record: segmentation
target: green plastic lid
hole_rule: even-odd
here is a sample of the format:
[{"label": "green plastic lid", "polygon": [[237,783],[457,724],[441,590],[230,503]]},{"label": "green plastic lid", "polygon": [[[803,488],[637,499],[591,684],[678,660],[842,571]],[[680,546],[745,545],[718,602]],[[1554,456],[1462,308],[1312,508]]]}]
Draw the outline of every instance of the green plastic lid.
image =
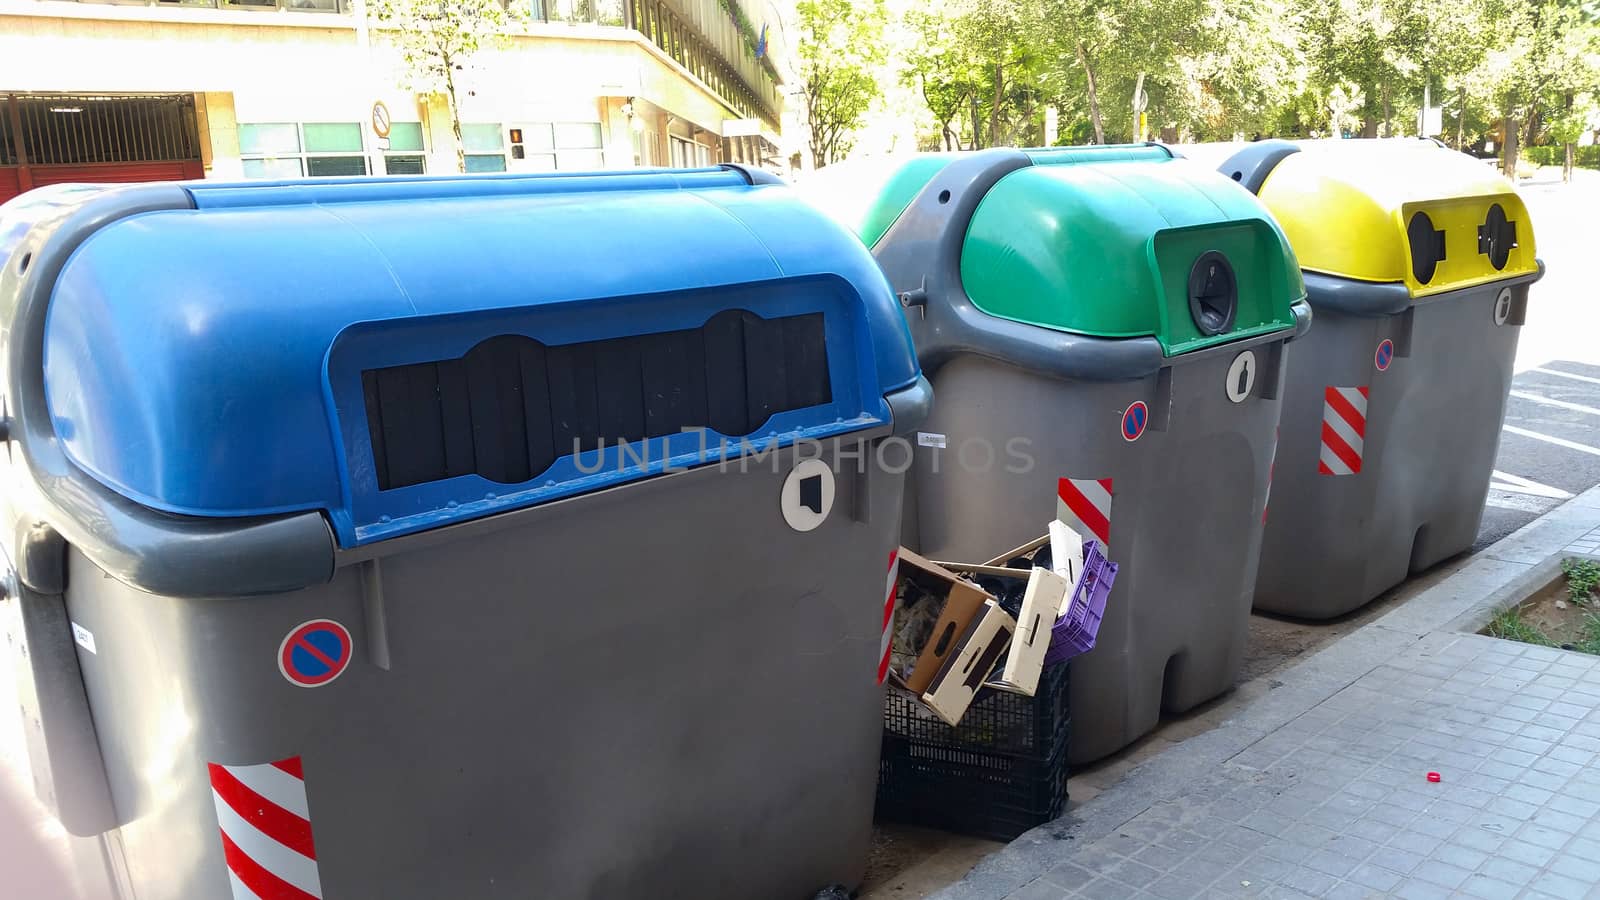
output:
[{"label": "green plastic lid", "polygon": [[1292,303],[1304,298],[1304,286],[1291,248],[1258,201],[1247,191],[1208,168],[1181,160],[1148,158],[1126,161],[1036,165],[1003,176],[979,203],[967,231],[960,268],[965,289],[976,307],[994,316],[1075,333],[1112,338],[1154,335],[1169,356],[1245,337],[1293,327]]},{"label": "green plastic lid", "polygon": [[933,177],[960,154],[956,153],[927,153],[862,159],[833,164],[815,173],[799,184],[804,199],[853,232],[871,249]]},{"label": "green plastic lid", "polygon": [[[1062,331],[1104,338],[1155,337],[1169,356],[1295,326],[1291,305],[1306,296],[1299,268],[1288,241],[1256,196],[1208,167],[1175,157],[1161,145],[1141,144],[1023,150],[1032,164],[1001,177],[979,203],[967,228],[959,267],[963,285],[974,305],[989,315]],[[856,233],[867,246],[877,250],[895,222],[942,169],[964,154],[938,153],[874,159],[827,168],[825,178],[801,185],[812,201]]]}]

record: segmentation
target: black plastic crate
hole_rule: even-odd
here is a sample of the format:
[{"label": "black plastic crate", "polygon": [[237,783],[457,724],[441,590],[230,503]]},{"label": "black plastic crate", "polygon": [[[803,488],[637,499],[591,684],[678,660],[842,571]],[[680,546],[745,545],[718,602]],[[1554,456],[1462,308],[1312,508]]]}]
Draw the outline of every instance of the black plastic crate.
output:
[{"label": "black plastic crate", "polygon": [[920,825],[1006,841],[1063,813],[1067,797],[1067,746],[1070,730],[1066,664],[1046,669],[1033,698],[993,689],[981,693],[956,728],[946,725],[904,691],[890,688],[885,700],[885,724],[877,794],[878,819]]}]

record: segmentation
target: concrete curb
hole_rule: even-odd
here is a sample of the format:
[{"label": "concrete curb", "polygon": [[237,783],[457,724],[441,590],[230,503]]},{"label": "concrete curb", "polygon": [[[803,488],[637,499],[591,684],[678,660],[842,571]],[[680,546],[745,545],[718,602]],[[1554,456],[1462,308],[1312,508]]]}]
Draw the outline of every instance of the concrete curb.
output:
[{"label": "concrete curb", "polygon": [[1598,552],[1569,546],[1600,526],[1600,489],[1597,485],[1473,556],[1462,569],[1380,618],[1339,639],[1276,676],[1279,684],[1215,729],[1192,737],[1130,771],[1121,782],[1062,818],[1025,833],[1003,849],[981,860],[963,880],[932,896],[934,900],[991,900],[1017,890],[1055,866],[1070,859],[1071,845],[1086,846],[1112,834],[1154,806],[1179,796],[1194,797],[1194,788],[1235,756],[1400,654],[1412,649],[1428,653],[1452,643],[1460,631],[1477,631],[1499,611],[1559,575],[1561,559]]}]

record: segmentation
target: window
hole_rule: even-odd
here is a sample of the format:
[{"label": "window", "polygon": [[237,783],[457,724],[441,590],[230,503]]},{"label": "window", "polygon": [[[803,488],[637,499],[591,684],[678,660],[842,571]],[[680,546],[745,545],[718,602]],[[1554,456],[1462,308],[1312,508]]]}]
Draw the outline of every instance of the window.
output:
[{"label": "window", "polygon": [[421,123],[395,122],[391,124],[389,147],[384,153],[384,161],[385,173],[391,175],[422,174],[426,171],[422,128]]},{"label": "window", "polygon": [[470,173],[506,172],[505,142],[503,129],[500,123],[486,124],[461,124],[462,145],[465,152],[466,171]]},{"label": "window", "polygon": [[239,139],[244,175],[254,178],[286,178],[305,176],[343,176],[368,174],[361,129],[358,123],[264,123],[239,125]]},{"label": "window", "polygon": [[669,140],[670,150],[670,165],[674,168],[688,168],[692,166],[693,152],[691,142],[676,136],[671,136]]},{"label": "window", "polygon": [[602,131],[600,123],[579,123],[565,122],[554,124],[554,147],[556,151],[556,167],[563,170],[595,170],[604,168],[602,145]]},{"label": "window", "polygon": [[[525,168],[537,171],[565,170],[570,171],[596,170],[604,168],[601,124],[597,122],[533,122],[520,125],[513,123],[513,127],[521,127],[523,134],[523,151],[525,155],[517,158],[526,160]],[[474,171],[469,156],[469,171]],[[504,171],[503,167],[491,171]]]}]

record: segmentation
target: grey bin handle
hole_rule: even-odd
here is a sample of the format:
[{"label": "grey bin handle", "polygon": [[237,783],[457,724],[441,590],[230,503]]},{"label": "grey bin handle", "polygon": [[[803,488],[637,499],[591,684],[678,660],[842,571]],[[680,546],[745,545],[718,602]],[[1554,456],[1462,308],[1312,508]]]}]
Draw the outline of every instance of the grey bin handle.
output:
[{"label": "grey bin handle", "polygon": [[[234,596],[283,592],[329,581],[334,573],[334,537],[319,512],[241,519],[214,519],[168,515],[137,504],[101,485],[68,461],[61,448],[47,409],[43,376],[44,329],[50,296],[65,261],[87,237],[115,220],[146,212],[194,208],[190,193],[176,185],[148,185],[95,194],[51,227],[36,227],[16,250],[0,274],[0,321],[10,322],[8,381],[11,410],[9,437],[20,444],[21,458],[38,490],[35,505],[26,513],[47,523],[103,570],[129,585],[155,594],[178,597]],[[18,574],[28,588],[48,592],[52,574],[23,571]],[[25,275],[16,261],[32,255]]]},{"label": "grey bin handle", "polygon": [[1160,344],[1154,337],[1111,339],[1087,337],[993,317],[977,308],[966,293],[960,275],[960,260],[967,227],[980,200],[1003,176],[1033,164],[1028,154],[1014,149],[990,149],[960,157],[938,172],[874,246],[874,255],[901,298],[924,371],[931,374],[949,360],[968,354],[991,358],[1060,379],[1103,382],[1139,379],[1159,372],[1165,359]]},{"label": "grey bin handle", "polygon": [[1239,183],[1253,194],[1258,194],[1269,174],[1284,158],[1300,151],[1298,146],[1287,141],[1272,139],[1254,142],[1234,154],[1217,167],[1219,172]]}]

